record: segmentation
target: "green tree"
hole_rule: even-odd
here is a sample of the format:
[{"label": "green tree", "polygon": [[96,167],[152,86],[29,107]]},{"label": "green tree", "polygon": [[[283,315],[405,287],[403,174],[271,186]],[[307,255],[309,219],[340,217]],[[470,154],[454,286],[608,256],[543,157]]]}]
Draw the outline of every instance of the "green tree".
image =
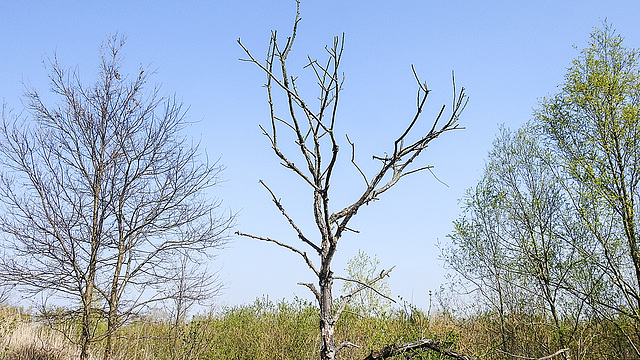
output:
[{"label": "green tree", "polygon": [[638,207],[640,200],[638,185],[640,181],[640,51],[623,47],[623,39],[606,22],[602,29],[597,29],[592,33],[589,44],[573,62],[567,73],[559,93],[543,100],[535,114],[535,118],[554,153],[560,161],[560,170],[574,205],[576,214],[580,219],[589,239],[598,245],[594,249],[588,241],[586,247],[592,251],[587,258],[602,270],[605,281],[612,287],[607,297],[590,297],[592,304],[603,314],[608,314],[612,310],[628,319],[635,325],[630,329],[620,328],[633,346],[638,357],[640,315],[640,251],[638,243]]},{"label": "green tree", "polygon": [[[360,315],[365,316],[381,316],[388,312],[390,308],[390,300],[391,292],[386,278],[385,278],[354,294],[350,304],[350,309]],[[357,255],[348,260],[346,270],[348,277],[352,281],[344,281],[342,288],[342,293],[346,296],[356,289],[362,284],[375,277],[380,273],[379,266],[380,262],[375,256],[372,258],[363,251],[359,250]]]},{"label": "green tree", "polygon": [[533,134],[529,127],[515,132],[504,129],[494,143],[494,148],[490,153],[484,176],[477,186],[469,191],[464,201],[466,211],[454,224],[456,229],[450,236],[455,246],[445,255],[449,265],[471,283],[486,301],[489,309],[498,315],[503,351],[512,353],[519,341],[508,327],[508,316],[515,314],[537,314],[549,319],[548,327],[557,334],[558,344],[548,343],[544,353],[554,350],[550,346],[566,347],[568,340],[563,319],[579,317],[581,308],[572,306],[564,289],[568,277],[575,265],[576,252],[571,248],[564,247],[566,228],[572,219],[566,216],[567,206],[563,189],[548,165],[554,161]]},{"label": "green tree", "polygon": [[[580,320],[588,316],[597,321],[604,319],[612,324],[635,357],[640,357],[640,258],[637,223],[638,216],[640,169],[640,69],[638,50],[625,48],[621,37],[606,24],[592,32],[589,44],[573,62],[558,93],[541,101],[532,122],[516,133],[504,131],[495,143],[483,178],[464,200],[465,212],[455,224],[453,247],[447,255],[448,262],[462,276],[476,285],[486,296],[502,318],[511,311],[505,300],[527,305],[522,299],[535,300],[527,304],[539,314],[549,315],[560,346],[570,346]],[[517,291],[505,291],[505,282]],[[473,263],[486,265],[479,270]]]}]

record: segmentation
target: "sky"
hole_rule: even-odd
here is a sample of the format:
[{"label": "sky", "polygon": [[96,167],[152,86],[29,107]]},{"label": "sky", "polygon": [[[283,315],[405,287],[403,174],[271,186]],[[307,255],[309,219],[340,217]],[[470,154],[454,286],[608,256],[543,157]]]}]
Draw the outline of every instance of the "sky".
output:
[{"label": "sky", "polygon": [[[499,1],[449,0],[377,1],[301,0],[301,20],[289,70],[307,84],[309,102],[315,98],[313,73],[302,68],[307,55],[324,60],[324,46],[345,33],[345,46],[341,71],[345,74],[336,129],[340,140],[346,133],[356,144],[356,160],[370,174],[377,168],[371,157],[391,150],[393,142],[414,116],[417,86],[410,65],[432,90],[417,130],[426,132],[443,103],[450,111],[453,70],[457,89],[465,88],[470,100],[459,122],[466,129],[448,133],[432,142],[419,163],[434,166],[434,175],[424,172],[405,178],[377,202],[362,208],[350,226],[361,232],[343,238],[333,265],[336,275],[343,275],[346,262],[361,250],[380,261],[381,270],[396,265],[388,282],[393,295],[426,309],[430,293],[448,282],[438,246],[446,246],[466,190],[481,178],[487,153],[501,125],[516,129],[528,120],[541,99],[556,92],[569,65],[589,40],[589,34],[605,20],[625,38],[626,47],[640,48],[639,1]],[[0,97],[12,112],[20,114],[25,84],[47,92],[47,71],[43,65],[54,56],[68,68],[77,68],[85,84],[93,82],[97,73],[100,46],[110,34],[126,36],[125,66],[133,75],[140,64],[156,71],[150,82],[161,85],[161,93],[177,96],[189,109],[188,116],[194,123],[185,130],[185,135],[199,142],[209,159],[218,159],[225,167],[222,181],[207,194],[223,201],[222,210],[238,214],[235,230],[273,238],[303,247],[258,180],[266,182],[303,229],[312,234],[311,191],[294,175],[281,166],[257,125],[269,123],[264,76],[256,66],[237,60],[244,56],[238,39],[260,59],[266,54],[271,29],[286,37],[290,32],[295,14],[294,0],[262,1],[51,1],[3,0],[0,7]],[[299,256],[275,245],[234,236],[207,266],[218,273],[225,286],[216,303],[219,307],[246,304],[264,296],[274,299],[312,298],[308,289],[295,284],[315,280]],[[348,144],[341,140],[340,171],[332,187],[334,211],[354,201],[364,187],[360,176],[349,164]]]}]

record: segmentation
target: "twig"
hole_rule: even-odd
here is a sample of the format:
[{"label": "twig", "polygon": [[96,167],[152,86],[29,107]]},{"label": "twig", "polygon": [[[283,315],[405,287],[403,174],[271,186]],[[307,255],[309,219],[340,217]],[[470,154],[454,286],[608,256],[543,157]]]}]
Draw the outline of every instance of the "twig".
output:
[{"label": "twig", "polygon": [[364,282],[355,279],[351,279],[340,277],[333,277],[335,279],[354,282],[359,284],[360,286],[353,290],[349,293],[343,297],[341,303],[339,307],[335,312],[333,320],[337,322],[342,313],[353,296],[366,288],[369,288],[380,296],[389,300],[395,303],[395,300],[383,294],[373,287],[371,286],[378,281],[389,275],[389,273],[396,267],[394,266],[389,269],[390,270],[381,271],[379,275],[375,277]]},{"label": "twig", "polygon": [[362,347],[351,342],[347,341],[343,342],[336,347],[336,351],[340,351],[342,349],[347,347],[351,347],[361,349]]},{"label": "twig", "polygon": [[363,178],[368,188],[369,184],[369,183],[366,176],[360,168],[355,161],[355,145],[349,138],[347,134],[345,134],[347,140],[352,149],[351,154],[351,162],[359,172]]},{"label": "twig", "polygon": [[345,296],[345,297],[354,295],[360,291],[367,288],[373,291],[380,296],[390,301],[395,303],[396,301],[392,298],[382,293],[373,287],[372,285],[376,282],[387,276],[395,267],[394,265],[393,267],[386,271],[383,270],[378,276],[366,282],[360,281],[360,280],[341,277],[336,276],[334,279],[357,283],[357,284],[362,285]]}]

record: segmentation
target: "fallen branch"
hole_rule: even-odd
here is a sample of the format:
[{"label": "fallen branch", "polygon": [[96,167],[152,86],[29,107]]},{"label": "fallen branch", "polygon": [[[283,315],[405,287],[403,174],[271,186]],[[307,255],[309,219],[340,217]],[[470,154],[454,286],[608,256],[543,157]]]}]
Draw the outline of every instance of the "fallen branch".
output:
[{"label": "fallen branch", "polygon": [[568,347],[563,349],[559,350],[555,353],[544,357],[542,357],[536,360],[543,360],[550,359],[559,355],[565,352],[569,351]]},{"label": "fallen branch", "polygon": [[370,355],[363,360],[380,360],[389,358],[396,355],[410,351],[427,349],[436,351],[446,356],[448,356],[458,360],[474,360],[474,358],[449,350],[442,348],[440,342],[430,339],[424,339],[399,345],[389,345],[378,351],[372,351]]},{"label": "fallen branch", "polygon": [[570,350],[568,348],[564,348],[550,355],[538,358],[529,357],[511,354],[506,352],[502,351],[501,352],[507,355],[511,356],[515,358],[529,360],[546,360],[551,359],[568,351]]}]

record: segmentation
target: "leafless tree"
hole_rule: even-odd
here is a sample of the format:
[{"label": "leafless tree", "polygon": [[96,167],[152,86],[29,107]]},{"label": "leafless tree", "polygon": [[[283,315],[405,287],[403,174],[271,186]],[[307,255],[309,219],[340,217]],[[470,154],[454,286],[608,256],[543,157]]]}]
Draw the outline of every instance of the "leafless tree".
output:
[{"label": "leafless tree", "polygon": [[195,304],[205,305],[221,292],[223,287],[216,273],[206,269],[201,269],[201,267],[193,263],[191,257],[183,256],[173,260],[173,270],[172,281],[168,282],[164,294],[168,301],[167,313],[170,318],[170,323],[174,327],[185,322],[188,314]]},{"label": "leafless tree", "polygon": [[212,299],[222,291],[222,284],[219,280],[216,272],[212,272],[193,263],[191,258],[187,256],[181,256],[173,260],[174,267],[172,280],[168,282],[164,292],[166,298],[165,309],[168,318],[167,341],[167,349],[171,359],[198,359],[199,350],[203,350],[202,341],[207,335],[208,329],[202,329],[196,326],[189,330],[190,336],[185,338],[185,332],[192,324],[186,322],[187,315],[194,305],[206,306],[211,304]]},{"label": "leafless tree", "polygon": [[0,305],[4,303],[8,300],[10,296],[10,292],[11,288],[7,286],[0,286]]},{"label": "leafless tree", "polygon": [[[316,77],[320,92],[318,107],[314,108],[302,97],[298,89],[298,78],[288,73],[287,60],[295,40],[299,19],[299,2],[292,33],[282,47],[278,41],[276,32],[272,33],[266,60],[261,62],[238,40],[247,57],[243,60],[257,65],[267,76],[266,85],[270,115],[270,127],[261,128],[282,165],[297,175],[309,188],[313,195],[313,215],[318,234],[313,237],[303,232],[294,219],[286,210],[272,189],[261,180],[260,184],[265,187],[279,211],[286,219],[303,245],[310,249],[311,254],[299,247],[277,239],[239,232],[238,235],[273,243],[298,254],[317,277],[317,283],[299,283],[309,288],[319,304],[321,343],[320,357],[324,360],[335,358],[338,351],[343,348],[356,345],[348,342],[337,343],[334,337],[334,327],[345,307],[354,294],[365,288],[373,289],[372,284],[388,275],[391,270],[383,271],[367,281],[358,281],[334,275],[331,265],[340,239],[349,229],[349,223],[363,205],[376,201],[385,192],[398,183],[401,178],[430,168],[430,166],[414,166],[415,162],[431,142],[443,133],[459,128],[458,119],[468,100],[463,89],[458,93],[454,87],[453,108],[449,116],[444,115],[444,105],[426,133],[417,136],[417,140],[409,140],[416,130],[416,125],[424,108],[429,90],[413,70],[418,84],[417,107],[415,114],[384,156],[373,156],[379,163],[379,170],[368,177],[355,161],[355,144],[346,138],[351,148],[350,161],[360,174],[364,183],[364,191],[356,194],[351,204],[336,211],[330,209],[330,191],[337,183],[333,177],[338,159],[339,149],[336,128],[338,102],[343,83],[339,68],[343,52],[344,37],[335,37],[332,46],[325,47],[329,58],[323,63],[308,57],[307,68],[312,70]],[[343,297],[335,308],[332,291],[334,280],[355,281],[358,285],[352,292]],[[281,130],[293,133],[297,155],[286,153],[280,142]],[[286,100],[286,117],[279,116],[273,100],[275,89],[283,90]],[[303,158],[303,165],[294,163],[292,155]]]},{"label": "leafless tree", "polygon": [[[179,134],[188,123],[182,104],[173,97],[160,97],[158,88],[145,89],[150,72],[142,66],[132,78],[121,73],[123,39],[114,35],[101,47],[101,60],[97,82],[87,87],[82,84],[76,70],[65,70],[55,57],[50,63],[50,83],[52,92],[62,100],[58,106],[47,106],[38,91],[28,88],[25,95],[26,117],[4,115],[0,133],[0,161],[3,167],[0,177],[0,230],[4,233],[3,246],[8,250],[0,265],[0,273],[4,279],[33,294],[47,292],[70,299],[73,307],[62,313],[78,317],[81,325],[81,359],[87,359],[93,341],[105,340],[104,358],[111,357],[114,334],[127,318],[151,303],[165,299],[160,290],[164,284],[176,278],[172,260],[179,256],[195,261],[225,241],[234,217],[218,211],[221,202],[206,197],[206,191],[217,183],[222,167],[216,162],[201,161],[200,149]],[[106,322],[106,331],[96,325],[99,321]]]}]

